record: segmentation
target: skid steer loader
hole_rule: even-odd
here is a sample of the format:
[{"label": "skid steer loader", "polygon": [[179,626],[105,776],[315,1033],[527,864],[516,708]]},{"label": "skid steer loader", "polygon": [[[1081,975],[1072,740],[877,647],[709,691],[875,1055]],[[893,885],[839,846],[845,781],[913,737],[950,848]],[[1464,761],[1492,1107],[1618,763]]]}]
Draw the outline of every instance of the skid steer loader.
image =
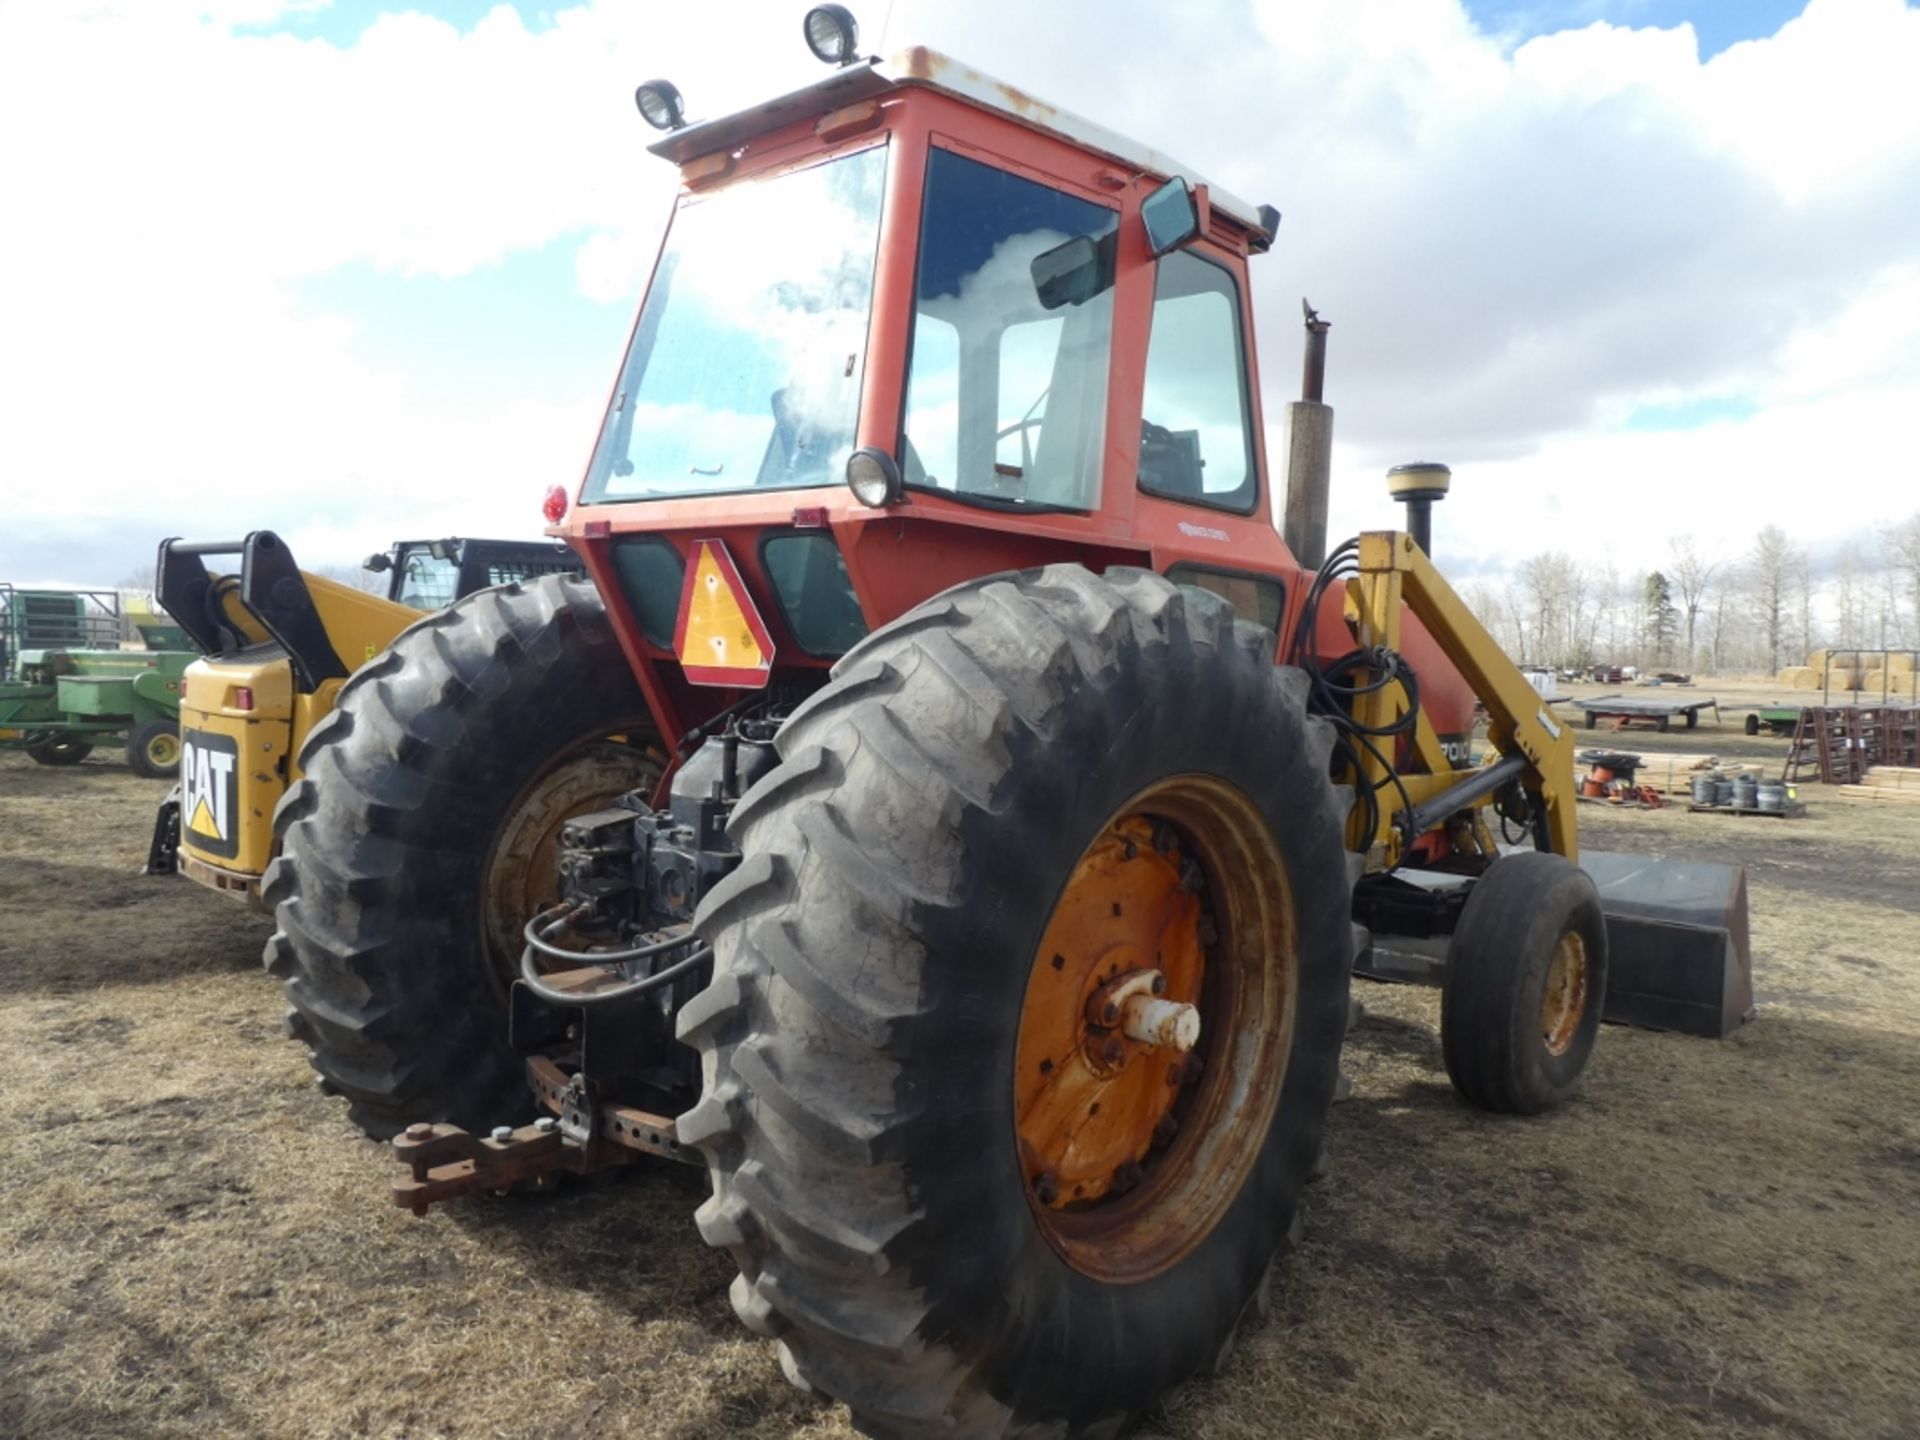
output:
[{"label": "skid steer loader", "polygon": [[[349,671],[370,660],[423,615],[488,587],[550,575],[579,573],[579,562],[563,543],[467,538],[402,541],[367,558],[364,569],[387,577],[385,598],[299,569],[283,539],[264,529],[232,542],[162,542],[156,580],[156,600],[206,653],[185,670],[179,729],[180,783],[158,808],[145,874],[182,874],[211,889],[258,903],[261,878],[275,850],[270,817],[298,775],[300,747],[329,715]],[[524,850],[551,855],[559,816],[587,800],[612,798],[653,775],[659,761],[604,738],[554,762],[498,837],[516,877],[527,873]],[[534,905],[507,883],[494,887],[502,905],[512,907],[494,925],[505,954],[518,954],[517,931]],[[211,573],[205,561],[222,555],[239,559],[232,574]]]},{"label": "skid steer loader", "polygon": [[[1710,991],[1719,1029],[1744,980],[1738,875],[1690,876],[1727,889],[1711,915],[1679,884],[1580,868],[1570,735],[1469,615],[1410,534],[1380,533],[1304,558],[1275,532],[1247,283],[1279,220],[1152,152],[927,50],[863,61],[845,10],[819,6],[806,31],[829,76],[753,109],[691,126],[671,84],[648,81],[635,98],[684,183],[582,484],[546,506],[588,573],[486,591],[421,620],[345,684],[277,815],[269,963],[320,1076],[405,1166],[393,1197],[408,1208],[656,1155],[705,1164],[712,1190],[695,1223],[739,1265],[732,1302],[796,1381],[838,1397],[873,1435],[1106,1435],[1220,1358],[1291,1240],[1336,1086],[1355,966],[1442,983],[1446,1068],[1467,1101],[1500,1112],[1549,1110],[1576,1084],[1624,972],[1671,1021]],[[558,753],[616,727],[643,727],[667,759],[654,783],[566,817],[547,904],[507,965],[487,939],[499,819]],[[1394,481],[1420,514],[1443,477],[1420,466]],[[1485,763],[1468,760],[1475,697],[1490,713]]]}]

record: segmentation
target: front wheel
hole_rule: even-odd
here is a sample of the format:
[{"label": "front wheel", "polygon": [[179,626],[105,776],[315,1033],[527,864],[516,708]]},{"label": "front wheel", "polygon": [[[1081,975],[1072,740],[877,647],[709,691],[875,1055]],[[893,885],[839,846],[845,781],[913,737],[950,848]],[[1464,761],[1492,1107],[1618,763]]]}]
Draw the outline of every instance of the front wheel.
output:
[{"label": "front wheel", "polygon": [[749,1327],[778,1339],[787,1374],[849,1403],[857,1424],[877,1434],[1107,1434],[1220,1356],[1290,1231],[1336,1082],[1356,933],[1350,921],[1352,868],[1341,839],[1349,800],[1328,781],[1331,730],[1305,713],[1305,677],[1271,664],[1271,641],[1215,598],[1143,572],[1057,566],[949,590],[863,642],[780,732],[782,764],[741,801],[731,821],[743,863],[703,904],[696,925],[717,951],[712,985],[681,1011],[680,1035],[702,1053],[703,1094],[678,1131],[705,1154],[714,1192],[697,1216],[703,1236],[738,1262],[734,1306]]},{"label": "front wheel", "polygon": [[1535,1114],[1554,1108],[1567,1097],[1588,1063],[1600,1026],[1607,981],[1607,932],[1597,890],[1590,876],[1559,855],[1522,851],[1499,858],[1473,886],[1450,943],[1441,1012],[1442,1049],[1446,1069],[1458,1092],[1473,1105],[1496,1112]]}]

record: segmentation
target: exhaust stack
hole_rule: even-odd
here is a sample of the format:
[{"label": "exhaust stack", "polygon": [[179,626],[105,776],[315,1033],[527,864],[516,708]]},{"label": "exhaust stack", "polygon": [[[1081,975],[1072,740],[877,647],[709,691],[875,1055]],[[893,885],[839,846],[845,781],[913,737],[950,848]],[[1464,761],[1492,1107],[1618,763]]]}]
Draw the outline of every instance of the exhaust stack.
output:
[{"label": "exhaust stack", "polygon": [[1287,403],[1285,419],[1287,458],[1285,504],[1282,535],[1297,561],[1307,570],[1316,570],[1325,562],[1333,412],[1323,401],[1327,323],[1303,298],[1306,337],[1301,400]]}]

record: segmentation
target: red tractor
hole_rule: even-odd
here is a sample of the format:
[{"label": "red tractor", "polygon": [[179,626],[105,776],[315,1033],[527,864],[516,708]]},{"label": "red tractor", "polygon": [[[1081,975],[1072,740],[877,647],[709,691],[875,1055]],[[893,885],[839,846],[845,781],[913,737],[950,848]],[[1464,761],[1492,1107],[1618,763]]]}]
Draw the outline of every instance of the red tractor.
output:
[{"label": "red tractor", "polygon": [[[1273,526],[1247,267],[1273,243],[1278,218],[1107,132],[922,49],[889,63],[858,59],[846,12],[822,5],[806,21],[828,77],[749,111],[691,126],[664,81],[637,94],[684,186],[578,496],[550,497],[550,516],[589,572],[479,593],[417,623],[348,682],[278,813],[270,959],[321,1077],[408,1166],[395,1197],[409,1207],[655,1154],[705,1163],[713,1186],[697,1226],[739,1264],[733,1303],[795,1379],[843,1399],[874,1434],[1105,1435],[1221,1356],[1290,1239],[1335,1093],[1354,968],[1444,982],[1447,1067],[1468,1099],[1499,1111],[1542,1111],[1568,1092],[1592,1048],[1622,927],[1575,861],[1571,741],[1404,535],[1372,535],[1303,566]],[[648,783],[628,794],[554,799],[541,825],[514,824],[516,885],[497,888],[503,819],[556,768],[591,750],[643,758]],[[1476,695],[1493,716],[1484,766],[1466,756]],[[1417,466],[1395,483],[1422,504],[1445,477]],[[1414,938],[1370,948],[1368,926]]]}]

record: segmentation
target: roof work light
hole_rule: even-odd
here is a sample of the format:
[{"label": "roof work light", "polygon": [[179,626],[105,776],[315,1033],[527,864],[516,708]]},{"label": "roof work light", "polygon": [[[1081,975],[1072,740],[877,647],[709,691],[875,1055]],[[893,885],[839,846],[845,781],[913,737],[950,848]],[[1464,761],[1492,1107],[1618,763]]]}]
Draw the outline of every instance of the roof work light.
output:
[{"label": "roof work light", "polygon": [[652,127],[661,130],[673,130],[685,126],[683,99],[678,89],[665,79],[652,79],[641,84],[635,91],[635,103],[644,121]]},{"label": "roof work light", "polygon": [[858,25],[849,10],[840,4],[823,4],[811,8],[804,17],[803,30],[808,46],[817,59],[827,64],[850,65],[857,59]]}]

